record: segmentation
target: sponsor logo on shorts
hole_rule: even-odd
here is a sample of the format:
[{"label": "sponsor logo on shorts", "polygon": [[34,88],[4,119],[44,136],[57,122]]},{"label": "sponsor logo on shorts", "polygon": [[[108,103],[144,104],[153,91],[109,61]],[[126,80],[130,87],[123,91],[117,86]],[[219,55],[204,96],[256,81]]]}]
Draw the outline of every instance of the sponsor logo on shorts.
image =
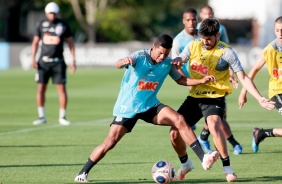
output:
[{"label": "sponsor logo on shorts", "polygon": [[121,116],[117,116],[115,119],[116,122],[121,122],[123,118]]}]

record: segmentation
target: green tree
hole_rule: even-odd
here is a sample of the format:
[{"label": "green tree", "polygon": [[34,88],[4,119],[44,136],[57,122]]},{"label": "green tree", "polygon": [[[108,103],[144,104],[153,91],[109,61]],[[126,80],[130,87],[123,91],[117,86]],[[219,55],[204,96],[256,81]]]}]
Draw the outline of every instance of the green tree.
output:
[{"label": "green tree", "polygon": [[[203,5],[207,4],[207,0],[200,1],[196,0],[118,0],[54,0],[54,2],[58,3],[62,11],[61,12],[62,17],[70,23],[73,32],[79,32],[83,31],[87,38],[87,42],[92,44],[96,42],[115,42],[133,40],[146,41],[161,33],[167,33],[173,36],[177,34],[183,28],[182,21],[182,14],[185,9],[189,7],[192,7],[199,11]],[[34,1],[34,3],[38,4],[38,1]],[[50,1],[47,1],[46,4]]]}]

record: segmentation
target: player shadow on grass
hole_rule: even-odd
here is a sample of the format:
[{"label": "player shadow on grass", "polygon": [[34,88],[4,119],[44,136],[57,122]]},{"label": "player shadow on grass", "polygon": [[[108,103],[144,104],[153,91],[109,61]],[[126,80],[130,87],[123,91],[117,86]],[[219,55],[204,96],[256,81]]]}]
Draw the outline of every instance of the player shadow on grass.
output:
[{"label": "player shadow on grass", "polygon": [[260,176],[262,177],[257,177],[258,182],[260,182],[265,183],[263,182],[268,183],[272,181],[282,181],[282,176]]},{"label": "player shadow on grass", "polygon": [[[26,164],[14,165],[0,165],[0,168],[4,168],[19,167],[57,167],[74,166],[80,166],[84,165],[80,163],[78,164],[65,164],[63,163],[59,164],[55,164],[49,163],[51,164],[38,164],[30,165],[32,164],[24,165]],[[133,162],[135,163],[100,163],[100,165],[111,165],[109,166],[116,165],[127,165],[144,164],[148,164],[151,162],[137,162],[139,163]]]},{"label": "player shadow on grass", "polygon": [[[153,180],[141,179],[138,179],[134,180],[127,180],[129,181],[124,180],[119,182],[120,181],[109,181],[93,180],[89,180],[89,183],[102,184],[146,184],[157,183],[152,179]],[[264,183],[274,181],[282,181],[282,176],[263,176],[261,177],[253,178],[249,178],[243,179],[245,178],[241,178],[235,183]],[[193,184],[202,183],[200,184],[213,183],[219,183],[226,184],[226,180],[224,178],[220,179],[202,178],[204,179],[186,179],[182,181],[174,181],[169,183],[174,184],[189,184],[189,183]]]},{"label": "player shadow on grass", "polygon": [[[93,180],[89,180],[89,183],[102,184],[147,184],[156,183],[153,179],[151,180],[143,179],[140,179],[136,180],[132,180],[128,181],[124,180],[121,182],[115,181],[109,181]],[[226,184],[226,180],[224,178],[222,179],[213,179],[206,178],[202,179],[186,179],[182,181],[174,181],[169,183],[174,184],[187,184],[192,183],[190,184],[201,183],[222,183]],[[248,182],[252,182],[251,180]]]},{"label": "player shadow on grass", "polygon": [[43,147],[41,148],[48,147],[69,147],[84,146],[90,146],[86,144],[85,145],[81,144],[77,144],[79,145],[0,145],[0,148],[18,148],[16,147],[22,148],[20,147],[28,148],[32,148]]},{"label": "player shadow on grass", "polygon": [[58,167],[63,166],[61,167],[70,166],[79,166],[82,164],[39,164],[29,165],[22,164],[18,165],[0,165],[0,168],[5,168],[20,167],[24,167],[22,168],[27,167]]}]

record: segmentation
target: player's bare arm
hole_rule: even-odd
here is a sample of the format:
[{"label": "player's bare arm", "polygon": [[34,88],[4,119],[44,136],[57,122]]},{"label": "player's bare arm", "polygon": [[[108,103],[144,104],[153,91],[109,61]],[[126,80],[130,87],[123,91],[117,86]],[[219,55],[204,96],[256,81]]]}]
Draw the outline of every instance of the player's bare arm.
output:
[{"label": "player's bare arm", "polygon": [[38,66],[37,67],[36,54],[38,49],[40,38],[39,36],[34,36],[32,44],[32,66],[33,68],[37,68]]},{"label": "player's bare arm", "polygon": [[181,78],[175,81],[178,83],[178,84],[186,86],[192,86],[200,84],[203,84],[209,82],[216,82],[216,80],[214,76],[212,75],[208,76],[206,76],[201,79],[196,79],[188,78],[184,76],[181,76]]},{"label": "player's bare arm", "polygon": [[76,65],[75,52],[75,48],[74,43],[72,37],[68,37],[66,40],[69,46],[70,52],[72,56],[72,62],[70,66],[70,69],[71,73],[75,73],[76,69]]},{"label": "player's bare arm", "polygon": [[229,67],[230,81],[234,89],[237,89],[238,87],[238,81],[234,74],[233,70],[230,68]]},{"label": "player's bare arm", "polygon": [[[263,55],[261,55],[258,59],[256,63],[252,68],[248,74],[248,77],[252,79],[253,81],[258,71],[264,66],[265,62]],[[247,101],[247,97],[246,96],[247,92],[246,88],[243,87],[238,98],[239,109],[240,107],[240,110]]]},{"label": "player's bare arm", "polygon": [[237,76],[240,81],[245,89],[253,96],[255,97],[262,107],[269,110],[273,110],[275,108],[274,104],[276,103],[272,101],[271,101],[268,99],[267,99],[260,94],[253,82],[244,72],[245,71],[240,71],[236,73]]},{"label": "player's bare arm", "polygon": [[115,64],[115,67],[118,68],[122,68],[127,67],[127,66],[132,64],[132,61],[130,57],[126,57],[126,58],[118,60]]},{"label": "player's bare arm", "polygon": [[178,70],[185,64],[185,60],[184,62],[181,57],[178,57],[174,58],[171,62],[171,64],[175,65],[176,69]]}]

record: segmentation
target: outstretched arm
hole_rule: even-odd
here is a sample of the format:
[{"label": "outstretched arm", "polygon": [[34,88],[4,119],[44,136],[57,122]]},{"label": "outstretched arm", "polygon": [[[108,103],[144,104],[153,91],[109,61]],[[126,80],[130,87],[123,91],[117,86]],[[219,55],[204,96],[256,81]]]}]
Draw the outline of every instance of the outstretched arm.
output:
[{"label": "outstretched arm", "polygon": [[272,101],[271,101],[268,99],[267,99],[260,94],[252,80],[246,75],[244,71],[238,71],[240,72],[236,72],[238,78],[242,84],[245,89],[253,96],[255,97],[262,107],[267,109],[270,110],[274,109],[275,108],[274,104],[276,103]]},{"label": "outstretched arm", "polygon": [[234,89],[237,89],[238,87],[238,81],[235,76],[233,71],[230,67],[229,69],[230,77],[230,81]]},{"label": "outstretched arm", "polygon": [[181,57],[178,57],[174,58],[171,62],[171,64],[173,64],[177,70],[181,69],[181,67],[185,64],[185,60],[184,62],[183,59]]},{"label": "outstretched arm", "polygon": [[212,75],[210,76],[206,76],[201,79],[196,79],[188,78],[184,76],[181,76],[181,78],[175,81],[178,83],[178,84],[186,86],[194,86],[199,84],[203,84],[209,82],[215,82],[216,80],[214,76]]},{"label": "outstretched arm", "polygon": [[[265,62],[263,55],[261,55],[258,59],[255,65],[253,66],[248,75],[253,81],[258,71],[264,66]],[[246,98],[247,90],[245,87],[243,87],[238,98],[239,109],[240,107],[241,109],[246,101],[247,103],[247,96]]]}]

